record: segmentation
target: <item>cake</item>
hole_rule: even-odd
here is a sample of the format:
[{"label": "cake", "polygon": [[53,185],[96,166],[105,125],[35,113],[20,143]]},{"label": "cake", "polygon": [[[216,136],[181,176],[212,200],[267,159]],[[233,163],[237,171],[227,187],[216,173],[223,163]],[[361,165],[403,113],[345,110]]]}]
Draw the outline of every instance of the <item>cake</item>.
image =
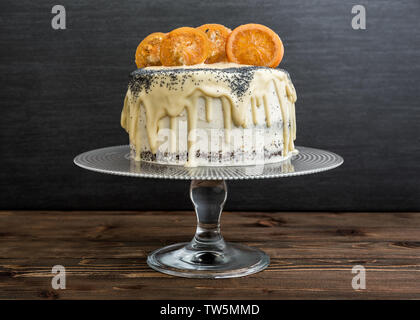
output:
[{"label": "cake", "polygon": [[[243,30],[229,43],[237,28],[232,32],[221,25],[205,25],[197,29],[186,28],[171,38],[171,34],[155,33],[153,37],[146,38],[139,46],[136,53],[136,62],[139,68],[131,74],[121,116],[121,125],[128,132],[131,151],[130,157],[135,161],[147,161],[163,164],[191,166],[210,166],[248,165],[283,161],[295,154],[294,141],[296,137],[295,103],[296,93],[288,73],[272,66],[279,63],[283,55],[281,42],[281,52],[272,51],[269,61],[254,56],[247,51],[245,57],[235,46],[235,41],[240,44],[244,35]],[[226,41],[213,48],[215,36],[204,32],[212,29],[221,30],[228,35],[215,34]],[[191,60],[191,54],[188,49],[198,52]],[[178,49],[179,43],[184,44],[184,48]],[[252,48],[252,43],[248,42],[247,46]],[[248,26],[258,26],[257,33],[260,25],[244,25]],[[229,45],[235,47],[229,51]],[[195,49],[199,45],[201,51]]]}]

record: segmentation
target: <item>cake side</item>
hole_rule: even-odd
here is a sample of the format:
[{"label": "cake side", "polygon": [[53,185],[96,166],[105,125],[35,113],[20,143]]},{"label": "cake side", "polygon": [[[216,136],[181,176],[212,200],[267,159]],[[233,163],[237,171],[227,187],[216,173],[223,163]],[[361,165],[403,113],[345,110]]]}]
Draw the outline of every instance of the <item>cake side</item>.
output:
[{"label": "cake side", "polygon": [[145,160],[168,164],[178,164],[190,166],[253,164],[259,162],[277,162],[289,157],[294,150],[294,141],[296,137],[295,104],[296,93],[288,73],[283,70],[255,66],[239,65],[232,63],[171,67],[149,67],[135,71],[131,75],[121,118],[121,125],[127,130],[134,160]]}]

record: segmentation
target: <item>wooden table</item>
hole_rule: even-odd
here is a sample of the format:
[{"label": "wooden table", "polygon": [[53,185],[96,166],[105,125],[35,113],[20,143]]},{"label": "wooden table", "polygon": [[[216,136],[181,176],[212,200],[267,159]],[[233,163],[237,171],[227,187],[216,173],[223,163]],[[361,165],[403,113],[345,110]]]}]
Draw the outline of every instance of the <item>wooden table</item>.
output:
[{"label": "wooden table", "polygon": [[[216,280],[188,279],[165,275],[154,271],[146,265],[146,255],[156,248],[176,242],[188,241],[194,232],[195,218],[193,212],[46,212],[39,211],[24,212],[0,211],[0,298],[23,299],[239,299],[345,299],[385,299],[392,298],[403,299],[420,298],[420,213],[284,213],[228,212],[223,214],[223,233],[226,240],[258,247],[266,251],[271,257],[271,264],[265,271],[243,278]],[[51,270],[54,265],[64,265],[67,274],[65,290],[54,290],[51,286],[52,275]],[[355,264],[366,267],[366,289],[357,291],[352,288],[352,268]]]}]

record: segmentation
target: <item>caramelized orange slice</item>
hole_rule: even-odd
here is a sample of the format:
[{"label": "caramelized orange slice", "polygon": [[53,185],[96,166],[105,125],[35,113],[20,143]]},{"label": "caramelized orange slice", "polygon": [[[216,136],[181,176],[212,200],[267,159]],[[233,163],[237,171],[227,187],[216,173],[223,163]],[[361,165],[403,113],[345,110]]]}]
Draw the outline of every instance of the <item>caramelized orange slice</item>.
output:
[{"label": "caramelized orange slice", "polygon": [[149,66],[157,66],[161,65],[160,56],[160,51],[161,43],[163,39],[166,35],[160,32],[156,32],[149,35],[138,45],[135,56],[135,61],[138,68]]},{"label": "caramelized orange slice", "polygon": [[232,31],[228,28],[220,24],[204,24],[196,29],[203,31],[206,35],[210,42],[210,52],[208,57],[205,62],[208,64],[222,62],[227,62],[226,49],[226,42],[229,35]]},{"label": "caramelized orange slice", "polygon": [[284,48],[282,42],[277,34],[269,28],[265,26],[257,24],[245,24],[247,25],[242,25],[233,30],[227,40],[226,49],[228,60],[235,63],[270,67],[274,68],[278,66],[282,59],[284,54]]},{"label": "caramelized orange slice", "polygon": [[209,54],[209,42],[205,33],[194,28],[186,27],[181,27],[170,32],[163,40],[161,45],[160,58],[161,61],[164,66],[168,66],[191,65],[203,63],[207,58]]}]

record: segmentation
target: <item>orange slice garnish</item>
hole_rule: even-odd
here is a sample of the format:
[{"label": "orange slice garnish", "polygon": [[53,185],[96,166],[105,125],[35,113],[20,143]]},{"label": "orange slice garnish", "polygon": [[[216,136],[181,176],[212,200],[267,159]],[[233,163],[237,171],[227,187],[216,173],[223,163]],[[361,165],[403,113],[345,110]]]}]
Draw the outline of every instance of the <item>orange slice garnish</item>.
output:
[{"label": "orange slice garnish", "polygon": [[166,35],[160,32],[156,32],[149,35],[138,45],[135,55],[135,61],[138,68],[142,68],[148,66],[157,66],[162,65],[160,59],[160,51],[161,43],[163,39]]},{"label": "orange slice garnish", "polygon": [[269,28],[265,26],[257,24],[245,24],[247,25],[242,25],[233,30],[227,40],[226,49],[228,60],[235,63],[270,67],[274,68],[278,66],[282,59],[284,54],[284,48],[282,42],[277,34]]},{"label": "orange slice garnish", "polygon": [[209,54],[209,42],[205,33],[194,28],[186,27],[181,27],[170,32],[163,40],[161,45],[160,58],[161,61],[164,66],[170,66],[191,65],[203,63],[207,58]]},{"label": "orange slice garnish", "polygon": [[208,57],[205,62],[208,64],[222,62],[227,62],[226,49],[226,42],[229,35],[232,31],[228,28],[220,24],[204,24],[196,29],[203,31],[206,35],[210,42],[210,52]]}]

